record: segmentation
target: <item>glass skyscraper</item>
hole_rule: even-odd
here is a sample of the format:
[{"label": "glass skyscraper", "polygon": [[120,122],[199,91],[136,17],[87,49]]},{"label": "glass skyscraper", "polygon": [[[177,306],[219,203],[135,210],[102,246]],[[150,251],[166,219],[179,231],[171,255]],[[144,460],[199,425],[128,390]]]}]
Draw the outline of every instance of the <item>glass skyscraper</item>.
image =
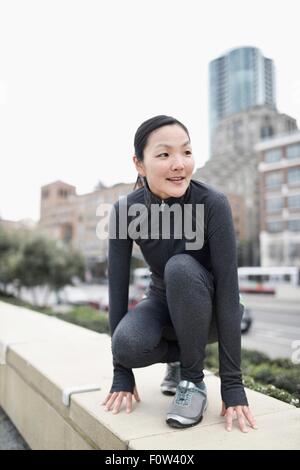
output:
[{"label": "glass skyscraper", "polygon": [[275,85],[275,74],[273,60],[264,57],[259,49],[254,47],[244,47],[230,50],[227,54],[221,56],[210,62],[209,67],[209,85],[210,107],[210,132],[212,136],[214,130],[217,126],[220,120],[235,113],[257,105],[267,104],[276,108]]}]

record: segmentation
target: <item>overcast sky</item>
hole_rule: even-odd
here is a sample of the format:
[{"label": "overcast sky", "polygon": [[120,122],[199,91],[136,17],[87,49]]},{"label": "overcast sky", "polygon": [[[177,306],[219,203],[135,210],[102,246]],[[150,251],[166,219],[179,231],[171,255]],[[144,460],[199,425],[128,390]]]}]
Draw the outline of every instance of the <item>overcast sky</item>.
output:
[{"label": "overcast sky", "polygon": [[79,194],[91,192],[99,179],[108,185],[120,182],[133,182],[136,178],[136,171],[132,162],[134,133],[144,120],[158,114],[172,115],[182,121],[190,131],[196,167],[202,166],[208,157],[208,62],[232,48],[248,45],[260,48],[264,55],[274,60],[277,74],[277,103],[279,111],[292,115],[300,122],[300,69],[299,48],[300,40],[298,0],[211,0],[207,3],[196,0],[111,0],[99,1],[49,0],[0,0],[0,217],[13,220],[30,217],[39,220],[40,186],[59,179],[76,186]]}]

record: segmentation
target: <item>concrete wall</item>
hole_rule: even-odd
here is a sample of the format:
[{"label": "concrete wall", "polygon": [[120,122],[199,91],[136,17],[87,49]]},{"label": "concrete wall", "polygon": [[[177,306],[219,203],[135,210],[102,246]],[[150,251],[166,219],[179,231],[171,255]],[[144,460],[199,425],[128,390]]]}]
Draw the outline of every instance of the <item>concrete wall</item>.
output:
[{"label": "concrete wall", "polygon": [[[0,404],[26,441],[32,449],[114,449],[133,449],[296,449],[300,449],[300,410],[290,405],[247,389],[248,400],[259,427],[258,431],[249,428],[249,434],[244,434],[239,430],[236,422],[231,434],[225,431],[224,418],[220,416],[221,403],[219,378],[206,371],[206,380],[210,405],[200,425],[184,430],[174,430],[165,423],[165,414],[171,398],[161,394],[159,386],[165,370],[164,363],[134,370],[141,402],[133,402],[132,414],[125,413],[124,404],[118,415],[106,412],[101,404],[110,389],[112,378],[112,365],[110,337],[26,309],[0,302]],[[70,402],[65,401],[71,389],[78,390],[70,395]]]}]

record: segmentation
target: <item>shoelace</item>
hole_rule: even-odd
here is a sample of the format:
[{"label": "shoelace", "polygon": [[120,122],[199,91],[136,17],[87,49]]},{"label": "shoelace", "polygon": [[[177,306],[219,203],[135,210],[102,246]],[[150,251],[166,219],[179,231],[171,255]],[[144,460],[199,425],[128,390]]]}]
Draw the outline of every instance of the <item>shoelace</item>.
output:
[{"label": "shoelace", "polygon": [[172,366],[168,365],[168,370],[166,379],[168,380],[172,380],[176,381],[178,378],[178,366]]},{"label": "shoelace", "polygon": [[201,394],[202,395],[204,395],[203,391],[197,388],[184,388],[179,386],[177,387],[175,403],[182,406],[186,406],[190,405],[193,393],[197,392]]}]

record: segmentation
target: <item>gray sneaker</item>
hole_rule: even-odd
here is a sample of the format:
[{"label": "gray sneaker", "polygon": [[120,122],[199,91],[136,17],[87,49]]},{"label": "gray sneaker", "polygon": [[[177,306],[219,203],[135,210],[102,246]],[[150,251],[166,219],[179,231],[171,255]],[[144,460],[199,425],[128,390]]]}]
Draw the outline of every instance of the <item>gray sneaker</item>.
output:
[{"label": "gray sneaker", "polygon": [[207,407],[207,392],[205,383],[203,382],[199,385],[195,385],[192,381],[182,380],[178,385],[175,396],[167,412],[166,422],[172,427],[181,428],[193,426],[201,422],[203,414]]},{"label": "gray sneaker", "polygon": [[161,384],[161,392],[166,395],[170,396],[171,395],[175,395],[176,391],[176,389],[181,379],[180,364],[180,362],[176,362],[172,363],[168,363],[167,365],[167,369],[166,374]]}]

